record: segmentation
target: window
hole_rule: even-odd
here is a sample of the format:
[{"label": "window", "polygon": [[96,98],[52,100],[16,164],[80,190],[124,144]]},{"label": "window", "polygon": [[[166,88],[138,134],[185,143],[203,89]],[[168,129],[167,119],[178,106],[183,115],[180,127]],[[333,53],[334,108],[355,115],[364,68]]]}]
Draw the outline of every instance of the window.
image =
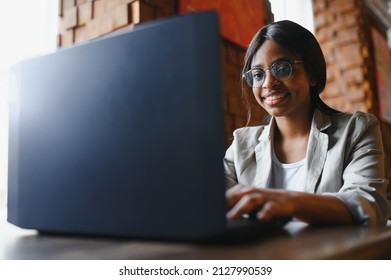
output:
[{"label": "window", "polygon": [[313,12],[312,5],[312,0],[270,0],[272,11],[274,15],[274,20],[277,21],[281,20],[288,19],[297,23],[301,25],[306,28],[314,34]]},{"label": "window", "polygon": [[8,163],[8,99],[9,77],[9,70],[12,65],[24,59],[34,56],[54,51],[56,47],[57,34],[58,28],[58,1],[48,0],[15,0],[11,1],[0,1],[0,34],[2,42],[0,46],[0,146],[0,210],[6,206],[6,198]]}]

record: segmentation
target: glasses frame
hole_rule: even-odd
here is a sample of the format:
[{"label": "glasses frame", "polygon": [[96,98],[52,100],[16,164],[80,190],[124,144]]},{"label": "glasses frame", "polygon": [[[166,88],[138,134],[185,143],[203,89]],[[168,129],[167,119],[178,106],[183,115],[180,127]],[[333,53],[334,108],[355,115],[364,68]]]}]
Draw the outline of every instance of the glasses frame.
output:
[{"label": "glasses frame", "polygon": [[[293,64],[296,63],[304,63],[304,61],[299,60],[281,59],[271,63],[273,64],[269,67],[264,69],[257,67],[252,68],[244,73],[242,77],[250,87],[254,88],[258,88],[262,86],[263,86],[264,83],[266,78],[266,72],[268,69],[271,73],[274,79],[278,81],[283,81],[287,80],[292,76],[293,72]],[[273,68],[276,64],[282,62],[287,62],[290,66],[290,73],[288,77],[281,79],[277,79],[274,74],[273,72]],[[254,80],[253,79],[251,72],[254,70],[259,70],[263,72],[264,73],[264,77],[262,81],[259,86],[253,86],[253,85],[249,83]],[[249,74],[251,74],[251,77],[249,77]]]}]

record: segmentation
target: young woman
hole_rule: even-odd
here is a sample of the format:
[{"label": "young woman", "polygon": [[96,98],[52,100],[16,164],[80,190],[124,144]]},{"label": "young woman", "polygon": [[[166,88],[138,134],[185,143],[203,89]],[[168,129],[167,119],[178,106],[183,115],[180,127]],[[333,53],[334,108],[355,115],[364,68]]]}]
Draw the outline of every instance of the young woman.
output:
[{"label": "young woman", "polygon": [[246,53],[243,71],[243,78],[252,89],[253,96],[259,105],[263,107],[270,116],[268,124],[237,129],[234,133],[234,141],[227,151],[224,161],[227,180],[230,187],[226,194],[230,210],[226,215],[233,220],[251,212],[260,220],[289,216],[311,224],[352,224],[385,225],[388,218],[388,203],[386,197],[386,190],[388,182],[384,177],[384,156],[379,123],[373,115],[360,112],[349,114],[339,112],[329,107],[320,99],[319,95],[325,87],[326,77],[326,63],[319,44],[311,32],[291,21],[280,21],[264,27],[255,35]]}]

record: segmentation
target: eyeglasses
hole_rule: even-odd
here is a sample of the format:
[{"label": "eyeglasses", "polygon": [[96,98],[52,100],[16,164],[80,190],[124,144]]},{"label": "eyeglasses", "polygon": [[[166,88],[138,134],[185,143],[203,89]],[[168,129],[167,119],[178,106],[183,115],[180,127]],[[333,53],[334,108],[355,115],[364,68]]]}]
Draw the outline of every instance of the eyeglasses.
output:
[{"label": "eyeglasses", "polygon": [[251,69],[244,73],[243,77],[246,81],[250,87],[257,88],[262,86],[265,80],[266,76],[266,70],[270,70],[271,73],[274,79],[278,81],[284,81],[290,78],[292,74],[293,70],[293,63],[304,63],[303,61],[293,60],[278,60],[272,64],[269,68],[262,69],[257,67]]}]

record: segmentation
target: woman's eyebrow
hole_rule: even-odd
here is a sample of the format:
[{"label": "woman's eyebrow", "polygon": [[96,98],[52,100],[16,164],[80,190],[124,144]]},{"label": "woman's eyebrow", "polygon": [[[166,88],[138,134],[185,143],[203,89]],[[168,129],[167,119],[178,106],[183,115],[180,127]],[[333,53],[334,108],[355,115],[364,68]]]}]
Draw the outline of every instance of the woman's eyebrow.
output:
[{"label": "woman's eyebrow", "polygon": [[255,64],[257,65],[253,65],[252,64],[251,69],[263,69],[264,68],[262,64]]},{"label": "woman's eyebrow", "polygon": [[282,60],[289,60],[287,61],[295,60],[290,57],[284,56],[282,57],[280,57],[272,61],[272,63],[268,66],[265,67],[261,64],[252,65],[251,68],[252,69],[264,69],[270,67],[275,63]]}]

